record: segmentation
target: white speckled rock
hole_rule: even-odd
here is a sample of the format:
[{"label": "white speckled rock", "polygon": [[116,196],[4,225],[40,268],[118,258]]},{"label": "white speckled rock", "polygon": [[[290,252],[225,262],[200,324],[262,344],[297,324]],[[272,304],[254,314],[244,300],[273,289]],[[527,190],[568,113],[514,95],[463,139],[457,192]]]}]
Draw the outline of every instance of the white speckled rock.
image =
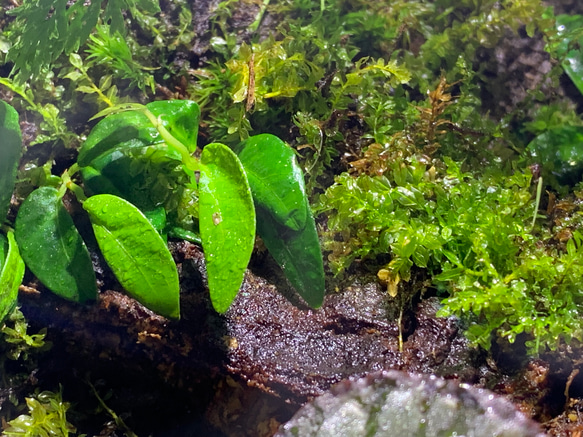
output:
[{"label": "white speckled rock", "polygon": [[487,390],[474,388],[467,385],[429,375],[413,375],[396,371],[388,371],[369,375],[360,379],[344,381],[300,409],[289,422],[282,426],[276,436],[327,437],[350,436],[385,437],[436,437],[440,436],[477,437],[541,437],[545,435],[535,422],[527,418],[505,399]]}]

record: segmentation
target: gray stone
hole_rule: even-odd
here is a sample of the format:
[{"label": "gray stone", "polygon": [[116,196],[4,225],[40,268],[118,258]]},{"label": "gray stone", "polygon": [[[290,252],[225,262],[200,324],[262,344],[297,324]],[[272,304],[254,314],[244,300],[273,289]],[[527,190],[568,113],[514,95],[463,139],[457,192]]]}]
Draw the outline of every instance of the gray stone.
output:
[{"label": "gray stone", "polygon": [[391,437],[443,437],[447,436],[470,437],[541,437],[545,435],[536,423],[526,417],[504,398],[484,389],[480,389],[430,375],[414,375],[396,371],[384,371],[359,379],[344,381],[300,409],[289,422],[282,426],[276,436],[328,437],[344,436]]}]

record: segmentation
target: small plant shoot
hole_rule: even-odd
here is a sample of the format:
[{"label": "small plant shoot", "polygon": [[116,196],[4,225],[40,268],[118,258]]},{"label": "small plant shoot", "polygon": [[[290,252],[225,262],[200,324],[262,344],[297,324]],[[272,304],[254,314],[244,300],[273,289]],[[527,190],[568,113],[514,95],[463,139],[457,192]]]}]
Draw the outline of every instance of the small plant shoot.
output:
[{"label": "small plant shoot", "polygon": [[[279,262],[291,283],[310,305],[317,307],[322,303],[324,291],[322,256],[303,185],[303,174],[295,162],[293,151],[275,136],[252,137],[249,143],[236,148],[246,158],[242,159],[221,143],[208,144],[202,151],[200,161],[192,155],[196,150],[196,137],[200,111],[195,102],[185,101],[152,102],[144,107],[137,105],[121,106],[107,110],[101,115],[110,115],[97,124],[80,150],[79,162],[86,186],[94,192],[108,192],[122,197],[142,209],[146,216],[151,217],[151,212],[164,203],[151,198],[151,191],[134,188],[148,186],[148,180],[158,179],[162,170],[158,169],[148,175],[135,173],[136,161],[147,155],[167,164],[174,174],[171,184],[179,190],[189,185],[198,187],[198,225],[205,254],[211,300],[218,313],[226,311],[238,292],[253,249],[256,225],[260,232],[266,227],[280,225],[301,233],[311,227],[314,231],[308,247],[317,248],[317,260],[311,258],[306,262],[315,266],[300,272],[289,259],[302,259],[300,252],[284,258],[275,241],[272,245],[274,258]],[[254,208],[272,211],[256,224]],[[283,234],[273,240],[281,239],[280,246],[288,246],[289,235]],[[167,228],[173,227],[176,234],[177,226],[168,223]],[[321,281],[307,280],[316,275]],[[174,171],[178,168],[183,170],[178,174]]]}]

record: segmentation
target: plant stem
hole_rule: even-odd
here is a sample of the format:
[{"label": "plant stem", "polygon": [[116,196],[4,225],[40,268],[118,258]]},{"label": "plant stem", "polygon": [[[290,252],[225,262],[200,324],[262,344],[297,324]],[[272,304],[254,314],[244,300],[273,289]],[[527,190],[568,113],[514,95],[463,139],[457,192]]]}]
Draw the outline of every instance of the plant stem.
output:
[{"label": "plant stem", "polygon": [[187,168],[192,171],[198,171],[199,169],[198,160],[192,156],[186,146],[174,137],[162,124],[158,118],[148,110],[144,108],[143,112],[158,131],[168,146],[172,147],[178,152],[179,152],[182,158],[182,162],[185,166]]},{"label": "plant stem", "polygon": [[263,18],[266,9],[270,2],[270,0],[264,0],[257,15],[255,21],[248,28],[252,31],[256,31],[258,28]]},{"label": "plant stem", "polygon": [[[79,202],[83,203],[87,198],[82,188],[71,180],[71,175],[73,175],[79,170],[79,166],[75,162],[70,168],[66,170],[61,177],[64,188],[70,190],[74,193],[76,197]],[[62,194],[64,195],[64,189]]]},{"label": "plant stem", "polygon": [[402,324],[403,308],[401,307],[399,311],[398,322],[398,329],[399,333],[398,336],[399,352],[403,353],[403,341]]},{"label": "plant stem", "polygon": [[138,437],[125,423],[122,418],[119,417],[112,409],[108,407],[98,393],[96,389],[92,383],[87,380],[87,382],[102,408],[112,417],[117,427],[123,430],[125,435],[128,437]]},{"label": "plant stem", "polygon": [[540,202],[542,190],[542,183],[543,181],[542,177],[539,177],[537,187],[537,192],[534,211],[531,227],[531,232],[533,231],[538,213]]}]

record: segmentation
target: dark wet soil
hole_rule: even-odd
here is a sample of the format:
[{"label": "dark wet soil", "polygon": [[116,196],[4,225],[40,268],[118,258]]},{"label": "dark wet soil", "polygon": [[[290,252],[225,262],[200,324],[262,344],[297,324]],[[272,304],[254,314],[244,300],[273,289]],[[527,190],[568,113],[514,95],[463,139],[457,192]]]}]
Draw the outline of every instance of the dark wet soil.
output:
[{"label": "dark wet soil", "polygon": [[[262,263],[261,276],[249,270],[240,294],[225,316],[217,315],[210,307],[206,289],[203,255],[197,246],[183,242],[172,242],[171,246],[181,274],[182,320],[171,322],[154,314],[113,287],[103,290],[96,305],[82,306],[62,301],[32,281],[21,297],[23,311],[34,327],[48,327],[48,338],[54,345],[42,358],[42,365],[21,388],[25,391],[37,386],[48,388],[59,382],[65,387],[65,398],[75,405],[72,421],[90,435],[122,435],[106,414],[88,415],[97,409],[97,400],[90,392],[88,382],[94,384],[107,403],[138,435],[169,436],[225,435],[232,436],[270,436],[302,405],[348,377],[362,376],[375,371],[393,369],[437,375],[489,389],[508,398],[526,415],[544,423],[551,435],[565,435],[583,425],[579,418],[580,403],[572,398],[565,410],[565,390],[569,380],[582,366],[573,359],[581,355],[581,348],[575,347],[535,360],[528,360],[519,346],[501,345],[492,357],[468,344],[455,318],[437,318],[438,298],[426,296],[404,309],[402,320],[403,351],[399,350],[399,310],[383,288],[374,281],[356,281],[351,285],[328,295],[322,308],[316,311],[297,306],[277,290],[278,278],[270,273],[269,260]],[[583,380],[574,375],[568,393],[580,395],[583,391]]]}]

